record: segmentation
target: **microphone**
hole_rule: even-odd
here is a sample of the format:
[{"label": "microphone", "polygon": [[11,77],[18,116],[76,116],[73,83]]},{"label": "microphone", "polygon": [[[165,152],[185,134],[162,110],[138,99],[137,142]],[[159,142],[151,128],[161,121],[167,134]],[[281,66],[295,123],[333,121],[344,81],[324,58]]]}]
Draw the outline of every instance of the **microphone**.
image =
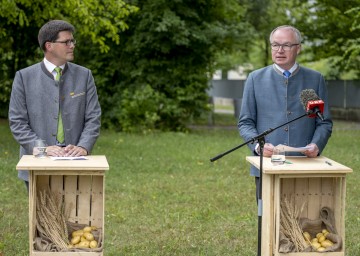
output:
[{"label": "microphone", "polygon": [[323,122],[324,118],[322,114],[324,110],[324,102],[319,97],[313,89],[306,89],[301,92],[300,97],[301,102],[305,110],[308,114],[309,117],[316,117],[316,116],[322,120]]}]

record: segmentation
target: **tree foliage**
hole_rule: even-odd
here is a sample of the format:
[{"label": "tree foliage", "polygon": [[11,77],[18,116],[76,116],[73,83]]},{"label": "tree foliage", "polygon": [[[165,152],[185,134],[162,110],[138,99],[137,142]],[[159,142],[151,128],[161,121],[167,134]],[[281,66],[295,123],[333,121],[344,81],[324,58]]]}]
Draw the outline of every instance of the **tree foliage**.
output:
[{"label": "tree foliage", "polygon": [[103,125],[125,131],[154,129],[171,130],[182,130],[188,121],[206,112],[208,108],[208,99],[206,91],[210,80],[215,69],[230,69],[240,65],[249,66],[253,69],[271,64],[271,57],[268,37],[274,27],[285,24],[297,26],[304,35],[304,52],[299,56],[301,63],[325,60],[331,65],[331,73],[325,74],[329,78],[338,78],[344,72],[353,71],[356,78],[360,76],[359,42],[360,34],[360,0],[337,1],[321,0],[271,0],[140,0],[66,0],[60,1],[50,0],[46,2],[38,0],[0,0],[0,110],[0,116],[6,116],[12,81],[16,71],[41,60],[43,55],[36,42],[39,28],[47,21],[53,19],[64,19],[73,24],[77,30],[75,35],[78,43],[75,52],[75,62],[90,68],[93,72],[96,82],[103,112]]},{"label": "tree foliage", "polygon": [[91,59],[102,60],[101,71],[95,67],[98,63],[93,63],[92,69],[100,75],[100,71],[108,73],[103,81],[97,83],[102,99],[102,105],[105,109],[103,118],[104,125],[128,131],[133,130],[155,129],[170,130],[182,130],[188,120],[201,114],[208,109],[208,97],[206,93],[208,82],[213,72],[216,53],[221,50],[230,49],[237,42],[250,37],[245,35],[249,27],[246,22],[241,21],[243,10],[237,1],[199,0],[180,0],[174,1],[157,0],[131,1],[130,3],[139,7],[139,12],[126,19],[130,29],[121,34],[120,45],[111,45],[111,56],[106,54],[106,59],[88,48],[81,48],[82,56],[86,56],[85,52],[92,52],[84,62],[91,63]]},{"label": "tree foliage", "polygon": [[360,76],[360,59],[359,55],[360,49],[360,0],[335,1],[325,0],[314,0],[312,1],[298,1],[291,10],[292,23],[300,27],[304,35],[304,42],[306,47],[306,51],[312,53],[307,55],[308,61],[317,61],[326,59],[331,66],[332,72],[329,76],[338,80],[343,72],[354,71],[357,78]]},{"label": "tree foliage", "polygon": [[48,1],[32,0],[0,0],[0,58],[1,62],[0,71],[0,103],[7,106],[10,93],[12,80],[16,71],[29,65],[39,61],[43,55],[37,43],[37,35],[41,26],[48,21],[54,19],[63,19],[68,21],[74,25],[77,30],[76,34],[80,37],[79,42],[93,44],[97,51],[105,53],[110,50],[108,42],[119,43],[119,35],[122,30],[128,29],[124,19],[132,13],[137,11],[137,7],[132,6],[120,0],[105,0],[101,1],[93,0],[68,0],[58,1],[52,0]]}]

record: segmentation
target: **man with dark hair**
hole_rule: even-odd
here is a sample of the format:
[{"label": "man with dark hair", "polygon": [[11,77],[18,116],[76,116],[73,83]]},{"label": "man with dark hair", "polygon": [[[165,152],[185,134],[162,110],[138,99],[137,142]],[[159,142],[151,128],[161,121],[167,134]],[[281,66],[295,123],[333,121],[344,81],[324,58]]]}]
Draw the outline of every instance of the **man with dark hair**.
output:
[{"label": "man with dark hair", "polygon": [[43,25],[39,31],[38,37],[38,41],[41,49],[42,49],[44,53],[47,51],[45,46],[46,42],[53,42],[57,40],[58,38],[58,33],[64,31],[70,32],[71,34],[75,34],[75,30],[74,26],[67,22],[59,20],[53,20]]},{"label": "man with dark hair", "polygon": [[[13,82],[9,108],[9,120],[10,128],[14,137],[20,145],[20,157],[25,154],[31,154],[36,140],[41,139],[46,141],[47,145],[46,151],[48,156],[82,156],[89,155],[100,133],[100,127],[101,109],[99,103],[94,79],[90,70],[70,62],[74,60],[74,50],[76,42],[73,36],[75,29],[70,23],[60,20],[52,20],[42,26],[37,37],[44,54],[43,61],[21,70],[17,71]],[[24,180],[28,186],[28,171],[19,171],[19,178]]]}]

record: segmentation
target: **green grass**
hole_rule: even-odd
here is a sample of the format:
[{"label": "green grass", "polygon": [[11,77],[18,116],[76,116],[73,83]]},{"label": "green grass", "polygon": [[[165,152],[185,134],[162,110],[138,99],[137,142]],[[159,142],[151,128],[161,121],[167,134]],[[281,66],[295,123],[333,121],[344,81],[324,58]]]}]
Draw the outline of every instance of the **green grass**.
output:
[{"label": "green grass", "polygon": [[[211,163],[209,159],[242,143],[236,128],[236,119],[234,125],[228,129],[198,127],[189,133],[164,133],[130,134],[103,131],[92,154],[106,155],[111,169],[106,174],[105,240],[105,256],[130,255],[209,255],[256,255],[257,247],[257,209],[255,201],[254,179],[249,176],[249,166],[244,157],[250,153],[246,147],[241,148],[215,162]],[[0,188],[0,251],[7,255],[29,255],[28,246],[28,204],[25,186],[17,177],[15,167],[18,161],[18,146],[11,135],[6,120],[0,120],[0,173],[1,177]],[[346,230],[346,255],[360,255],[360,237],[358,233],[359,222],[360,190],[359,182],[360,150],[356,143],[359,139],[360,133],[356,124],[335,122],[333,135],[323,155],[353,168],[354,173],[347,175]]]}]

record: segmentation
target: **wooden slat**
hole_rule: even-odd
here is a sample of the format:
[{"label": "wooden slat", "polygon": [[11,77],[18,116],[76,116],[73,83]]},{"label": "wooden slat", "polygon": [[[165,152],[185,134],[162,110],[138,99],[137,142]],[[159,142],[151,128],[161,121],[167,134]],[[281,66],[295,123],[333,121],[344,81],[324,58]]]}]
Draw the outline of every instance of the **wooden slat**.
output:
[{"label": "wooden slat", "polygon": [[63,182],[64,176],[62,175],[54,175],[50,176],[50,188],[53,193],[58,196],[63,197],[64,192],[63,185],[64,185]]},{"label": "wooden slat", "polygon": [[282,180],[280,179],[278,175],[276,176],[274,176],[274,210],[275,214],[273,222],[277,224],[274,225],[275,231],[275,236],[272,240],[272,242],[274,245],[272,249],[273,251],[274,252],[279,250],[279,245],[280,229],[278,225],[280,222],[281,210],[280,199],[282,198],[281,193],[281,184]]},{"label": "wooden slat", "polygon": [[76,212],[77,206],[77,176],[70,175],[66,175],[65,177],[64,175],[64,194],[65,210],[68,215],[69,213],[69,221],[72,222],[77,222],[77,210]]},{"label": "wooden slat", "polygon": [[91,208],[91,225],[98,226],[96,227],[101,227],[103,226],[104,214],[104,177],[100,176],[92,176],[92,187]]},{"label": "wooden slat", "polygon": [[287,178],[289,179],[281,179],[281,197],[283,198],[285,197],[289,199],[287,200],[291,199],[292,196],[293,198],[295,191],[295,179],[291,178]]},{"label": "wooden slat", "polygon": [[37,193],[36,184],[36,177],[34,173],[35,172],[29,171],[29,242],[29,248],[30,252],[33,251],[33,245],[32,241],[34,241],[36,233],[36,204]]},{"label": "wooden slat", "polygon": [[321,200],[321,178],[313,178],[309,179],[309,188],[308,207],[308,211],[307,215],[309,219],[318,219],[319,217],[319,212]]},{"label": "wooden slat", "polygon": [[42,252],[34,251],[30,254],[33,256],[101,256],[103,255],[103,251],[99,252]]},{"label": "wooden slat", "polygon": [[49,188],[49,177],[48,175],[44,175],[38,176],[37,174],[36,179],[36,185],[37,191],[39,191],[48,190]]},{"label": "wooden slat", "polygon": [[[299,157],[287,157],[287,159],[293,163],[291,164],[277,165],[276,166],[271,163],[271,159],[268,157],[264,157],[263,166],[263,172],[266,174],[288,174],[292,175],[305,174],[316,174],[320,175],[327,174],[341,174],[351,173],[352,169],[324,156],[320,156],[315,158]],[[260,167],[260,161],[259,156],[247,156],[246,160],[253,165],[258,168]],[[332,164],[330,167],[325,161],[331,162]]]},{"label": "wooden slat", "polygon": [[274,256],[308,256],[345,256],[345,253],[343,252],[320,252],[322,253],[316,252],[308,252],[300,253],[302,252],[292,253],[285,253],[287,254],[277,252],[277,253],[274,254]]},{"label": "wooden slat", "polygon": [[309,180],[306,178],[297,178],[299,179],[295,179],[295,202],[297,202],[296,206],[297,204],[298,209],[302,209],[299,207],[303,207],[303,209],[300,213],[300,217],[302,218],[307,217],[308,207],[308,198],[309,184]]},{"label": "wooden slat", "polygon": [[109,170],[109,166],[105,156],[86,156],[88,160],[53,160],[49,157],[39,159],[34,157],[31,155],[24,155],[17,164],[16,169],[19,170],[63,170],[64,174],[68,171],[72,171],[76,170],[81,171],[105,171]]},{"label": "wooden slat", "polygon": [[89,225],[90,221],[90,214],[91,210],[90,206],[91,202],[91,176],[85,176],[81,175],[79,176],[78,177],[78,201],[77,208],[78,222],[81,224],[85,224]]},{"label": "wooden slat", "polygon": [[346,178],[337,178],[336,181],[337,186],[334,187],[334,203],[337,207],[334,208],[335,226],[337,231],[343,238],[343,244],[345,244],[345,212],[346,192]]},{"label": "wooden slat", "polygon": [[274,180],[273,182],[274,176],[267,175],[263,175],[262,197],[263,202],[262,213],[262,220],[261,227],[262,231],[261,236],[262,243],[261,246],[261,250],[264,255],[269,255],[274,245],[272,240],[273,236],[269,237],[266,235],[274,230],[274,204],[273,200],[274,196]]},{"label": "wooden slat", "polygon": [[332,209],[336,209],[334,207],[334,194],[336,185],[334,182],[334,178],[322,178],[321,181],[321,202],[320,209],[324,207],[328,207]]}]

